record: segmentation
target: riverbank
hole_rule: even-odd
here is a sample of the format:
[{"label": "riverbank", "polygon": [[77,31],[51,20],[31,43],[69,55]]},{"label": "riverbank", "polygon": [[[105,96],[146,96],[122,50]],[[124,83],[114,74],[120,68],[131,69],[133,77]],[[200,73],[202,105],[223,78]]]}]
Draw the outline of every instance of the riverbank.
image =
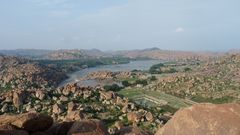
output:
[{"label": "riverbank", "polygon": [[94,83],[98,84],[103,82],[98,82],[91,79],[88,81],[83,79],[83,77],[87,75],[92,72],[103,71],[117,72],[122,71],[144,70],[148,70],[152,65],[157,64],[163,61],[157,60],[139,60],[137,61],[130,61],[129,63],[121,64],[105,65],[101,65],[94,67],[87,68],[81,69],[78,71],[74,72],[70,74],[68,74],[69,78],[66,80],[65,80],[59,85],[60,87],[65,85],[69,83],[78,83],[82,81],[83,83],[81,84],[90,84]]}]

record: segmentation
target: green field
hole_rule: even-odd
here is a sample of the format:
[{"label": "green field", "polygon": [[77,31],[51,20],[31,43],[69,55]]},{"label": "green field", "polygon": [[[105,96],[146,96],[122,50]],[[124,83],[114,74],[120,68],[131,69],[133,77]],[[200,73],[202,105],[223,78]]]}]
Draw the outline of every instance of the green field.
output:
[{"label": "green field", "polygon": [[164,92],[154,91],[148,91],[138,88],[134,89],[124,89],[118,92],[120,94],[124,96],[129,98],[129,99],[133,101],[136,100],[137,100],[138,97],[146,95],[154,98],[157,99],[163,100],[168,102],[168,105],[172,107],[177,109],[190,106],[191,104],[192,106],[192,102],[188,102],[188,101],[171,95],[163,93]]}]

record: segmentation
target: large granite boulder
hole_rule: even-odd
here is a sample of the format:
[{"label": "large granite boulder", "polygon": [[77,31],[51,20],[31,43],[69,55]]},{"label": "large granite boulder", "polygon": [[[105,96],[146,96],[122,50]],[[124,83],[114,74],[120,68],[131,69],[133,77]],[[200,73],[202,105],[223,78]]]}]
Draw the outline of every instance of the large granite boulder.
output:
[{"label": "large granite boulder", "polygon": [[26,114],[14,115],[1,115],[0,118],[0,125],[5,125],[9,124],[13,125],[18,128],[21,129],[25,130],[31,133],[33,132],[42,131],[43,131],[51,127],[53,123],[53,119],[49,116],[43,114],[35,113],[24,113]]},{"label": "large granite boulder", "polygon": [[231,103],[233,104],[223,104],[219,105],[209,104],[198,104],[194,105],[191,107],[179,110],[176,113],[173,117],[163,128],[159,129],[156,135],[240,135],[240,104],[235,104]]},{"label": "large granite boulder", "polygon": [[20,130],[0,130],[0,135],[29,135],[26,131]]},{"label": "large granite boulder", "polygon": [[67,135],[68,132],[72,126],[74,122],[61,122],[63,123],[54,124],[51,128],[46,131],[46,133],[48,133],[50,135]]},{"label": "large granite boulder", "polygon": [[104,125],[103,122],[102,122],[98,120],[82,120],[80,121],[76,121],[72,126],[69,131],[67,135],[108,135],[107,129]]},{"label": "large granite boulder", "polygon": [[116,134],[117,135],[151,135],[151,134],[135,126],[131,127],[124,127],[119,130]]}]

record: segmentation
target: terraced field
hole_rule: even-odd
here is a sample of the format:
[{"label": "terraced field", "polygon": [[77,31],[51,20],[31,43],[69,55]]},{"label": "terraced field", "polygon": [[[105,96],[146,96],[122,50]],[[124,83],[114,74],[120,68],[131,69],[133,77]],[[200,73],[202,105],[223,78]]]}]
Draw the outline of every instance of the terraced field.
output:
[{"label": "terraced field", "polygon": [[[133,101],[137,103],[145,103],[150,106],[152,107],[155,106],[160,106],[165,105],[164,102],[165,101],[168,106],[169,104],[169,106],[177,109],[189,106],[196,103],[190,100],[182,99],[165,93],[158,91],[153,91],[147,90],[147,91],[141,88],[132,88],[130,89],[124,89],[119,92],[119,94],[123,95]],[[142,101],[141,99],[142,97]]]}]

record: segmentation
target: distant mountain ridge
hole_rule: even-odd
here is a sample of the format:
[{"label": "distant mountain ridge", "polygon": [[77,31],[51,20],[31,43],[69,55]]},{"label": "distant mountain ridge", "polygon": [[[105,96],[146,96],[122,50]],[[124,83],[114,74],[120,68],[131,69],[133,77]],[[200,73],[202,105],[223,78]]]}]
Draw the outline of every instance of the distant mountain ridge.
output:
[{"label": "distant mountain ridge", "polygon": [[[83,49],[75,49],[67,50],[69,49],[55,50],[50,50],[32,49],[28,49],[6,50],[0,50],[0,54],[2,54],[10,56],[21,56],[29,58],[40,59],[64,60],[78,59],[85,58],[89,58],[110,57],[117,57],[117,56],[133,58],[141,58],[160,59],[165,60],[186,59],[205,59],[211,57],[221,56],[227,52],[221,52],[199,51],[186,51],[162,50],[156,47],[152,47],[154,48],[150,48],[133,50],[111,51],[112,52],[106,51],[102,51],[98,49],[89,49],[91,50]],[[238,50],[231,50],[226,53],[229,53],[239,53],[240,51]]]}]

